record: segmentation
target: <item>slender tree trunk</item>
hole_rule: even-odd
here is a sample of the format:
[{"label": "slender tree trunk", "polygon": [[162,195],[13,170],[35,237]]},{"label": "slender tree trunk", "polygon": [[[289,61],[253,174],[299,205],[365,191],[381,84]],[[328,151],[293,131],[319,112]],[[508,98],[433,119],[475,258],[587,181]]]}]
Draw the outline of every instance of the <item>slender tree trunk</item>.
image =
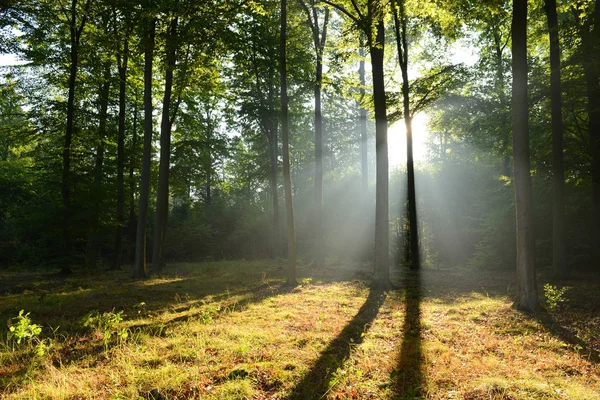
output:
[{"label": "slender tree trunk", "polygon": [[360,39],[359,55],[360,55],[359,67],[360,89],[359,87],[360,99],[359,115],[360,131],[360,142],[361,164],[361,185],[365,196],[367,196],[368,190],[368,148],[367,125],[367,110],[364,108],[363,103],[365,96],[365,92],[366,80],[365,75],[364,44],[361,34]]},{"label": "slender tree trunk", "polygon": [[103,199],[102,190],[102,179],[104,155],[104,142],[106,135],[106,131],[111,74],[109,63],[104,68],[103,82],[99,91],[99,103],[100,107],[99,114],[98,142],[97,144],[94,171],[93,173],[94,179],[92,187],[90,203],[92,204],[91,228],[88,238],[86,256],[88,268],[98,268],[99,244],[99,224],[100,211]]},{"label": "slender tree trunk", "polygon": [[565,211],[564,172],[563,143],[562,101],[561,88],[560,57],[560,51],[558,31],[558,20],[556,8],[556,0],[545,0],[544,8],[547,16],[550,41],[550,54],[551,76],[550,80],[551,90],[552,136],[552,147],[553,161],[552,165],[553,175],[553,268],[556,277],[565,278],[568,274],[566,263]]},{"label": "slender tree trunk", "polygon": [[117,225],[115,235],[115,258],[112,268],[116,270],[121,269],[122,249],[122,235],[125,217],[124,214],[125,201],[124,196],[124,179],[125,157],[125,128],[126,106],[126,85],[128,61],[129,40],[127,36],[124,39],[122,61],[119,62],[118,70],[119,74],[119,106],[117,152]]},{"label": "slender tree trunk", "polygon": [[321,267],[325,264],[323,224],[323,155],[323,136],[322,132],[323,126],[321,104],[322,68],[322,56],[318,55],[317,59],[316,78],[316,83],[314,91],[315,101],[315,184],[314,203],[315,211],[314,215],[315,219],[314,223],[315,233],[315,267]]},{"label": "slender tree trunk", "polygon": [[323,168],[323,129],[322,108],[321,103],[322,99],[323,63],[323,53],[325,48],[327,36],[327,29],[329,17],[329,9],[325,8],[325,13],[322,31],[320,30],[318,14],[315,4],[311,2],[311,9],[302,0],[300,4],[304,7],[313,38],[313,42],[316,55],[315,82],[314,92],[315,112],[315,175],[314,208],[313,219],[315,235],[314,242],[314,261],[315,267],[322,267],[325,263],[323,223],[323,177],[324,173]]},{"label": "slender tree trunk", "polygon": [[136,161],[137,147],[137,129],[138,115],[137,100],[134,104],[134,113],[132,139],[129,161],[129,187],[130,191],[129,196],[129,203],[128,232],[128,239],[127,259],[130,263],[135,261],[136,224],[135,205],[135,192],[136,186],[135,184],[134,173]]},{"label": "slender tree trunk", "polygon": [[209,111],[207,111],[206,119],[207,123],[207,136],[206,140],[207,144],[206,147],[207,155],[205,164],[206,180],[206,191],[205,204],[208,206],[212,204],[212,198],[211,187],[212,183],[211,179],[212,171],[212,155],[211,153],[212,149],[210,144],[212,140],[212,120],[211,115]]},{"label": "slender tree trunk", "polygon": [[156,21],[154,18],[148,23],[145,41],[144,70],[144,149],[141,176],[140,185],[138,220],[138,224],[136,237],[135,266],[134,276],[137,278],[147,278],[146,265],[146,228],[148,213],[148,207],[150,180],[150,170],[152,146],[153,123],[152,108],[152,67],[154,55],[154,46]]},{"label": "slender tree trunk", "polygon": [[532,189],[530,173],[530,159],[528,122],[529,114],[528,110],[527,79],[527,0],[513,0],[512,41],[512,50],[513,58],[512,62],[513,76],[511,114],[512,112],[514,179],[516,214],[517,236],[517,299],[514,306],[530,311],[535,311],[539,308],[536,277]]},{"label": "slender tree trunk", "polygon": [[384,75],[384,44],[385,40],[383,14],[378,1],[372,0],[368,4],[369,20],[374,21],[375,37],[369,34],[369,45],[371,58],[373,85],[373,93],[376,127],[376,198],[375,233],[375,285],[383,287],[390,286],[389,277],[389,197],[387,129],[388,127]]},{"label": "slender tree trunk", "polygon": [[500,118],[501,122],[500,126],[501,136],[501,156],[503,161],[502,166],[502,174],[505,176],[511,176],[510,165],[509,145],[510,139],[510,117],[506,111],[509,106],[505,90],[506,89],[505,72],[503,61],[503,56],[504,46],[501,39],[498,26],[494,25],[492,27],[493,31],[496,62],[496,90],[498,94],[500,105]]},{"label": "slender tree trunk", "polygon": [[288,275],[286,285],[293,286],[297,286],[296,273],[296,240],[294,220],[292,189],[290,170],[289,143],[288,108],[287,85],[287,67],[286,52],[287,30],[287,0],[281,0],[281,17],[280,50],[281,102],[281,118],[282,134],[283,156],[283,174],[286,208],[288,239]]},{"label": "slender tree trunk", "polygon": [[271,249],[271,256],[275,258],[281,255],[280,236],[280,221],[278,201],[278,190],[277,175],[278,177],[277,158],[278,149],[277,140],[277,127],[274,122],[270,124],[270,133],[268,137],[269,145],[270,167],[270,172],[269,176],[273,211],[272,226]]},{"label": "slender tree trunk", "polygon": [[405,13],[403,0],[398,0],[397,4],[392,3],[394,16],[396,40],[398,52],[398,57],[402,75],[403,112],[406,130],[407,150],[407,185],[409,228],[408,237],[409,235],[410,263],[411,268],[416,269],[420,268],[419,235],[417,217],[414,162],[413,151],[412,117],[410,109],[408,70],[408,54],[407,23]]},{"label": "slender tree trunk", "polygon": [[169,191],[168,187],[169,179],[171,136],[171,103],[173,79],[173,73],[176,61],[176,44],[175,42],[177,33],[178,17],[174,17],[171,22],[166,46],[167,60],[167,68],[165,78],[165,88],[163,100],[160,143],[161,145],[159,171],[159,178],[157,196],[156,219],[153,243],[152,264],[152,268],[155,273],[161,272],[164,261],[164,241],[166,230],[169,204],[168,203]]},{"label": "slender tree trunk", "polygon": [[70,68],[68,85],[67,114],[66,128],[62,153],[63,168],[62,173],[61,190],[63,206],[63,252],[61,274],[68,274],[72,272],[71,265],[71,254],[72,250],[71,235],[71,195],[70,191],[71,187],[71,148],[74,129],[75,97],[76,81],[78,68],[79,48],[81,34],[85,25],[87,15],[82,17],[81,25],[77,26],[77,0],[72,0],[71,5],[70,32]]}]

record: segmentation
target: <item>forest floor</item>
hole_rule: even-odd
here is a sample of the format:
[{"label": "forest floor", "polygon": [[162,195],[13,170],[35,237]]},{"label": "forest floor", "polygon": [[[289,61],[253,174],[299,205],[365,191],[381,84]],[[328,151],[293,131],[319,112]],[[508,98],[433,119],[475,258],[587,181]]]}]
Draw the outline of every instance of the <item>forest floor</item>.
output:
[{"label": "forest floor", "polygon": [[[78,273],[68,279],[48,274],[0,272],[0,398],[13,399],[414,399],[600,399],[600,285],[589,279],[554,282],[546,291],[546,313],[528,315],[511,307],[516,278],[512,272],[425,268],[418,274],[396,269],[391,277],[397,289],[385,292],[369,288],[370,266],[350,263],[333,263],[316,272],[310,266],[298,267],[300,285],[292,290],[283,287],[285,260],[171,264],[162,276],[142,281],[133,281],[127,272]],[[540,275],[540,294],[549,280]],[[30,315],[25,318],[16,318],[21,309]],[[7,338],[10,325],[15,336]],[[572,287],[562,294],[561,287]],[[34,325],[42,327],[38,335]]]}]

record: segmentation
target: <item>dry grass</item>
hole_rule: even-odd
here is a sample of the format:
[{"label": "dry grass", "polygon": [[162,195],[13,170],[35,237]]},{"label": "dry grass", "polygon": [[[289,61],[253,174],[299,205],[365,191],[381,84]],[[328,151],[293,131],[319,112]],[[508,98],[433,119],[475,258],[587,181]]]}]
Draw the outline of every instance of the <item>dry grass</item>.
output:
[{"label": "dry grass", "polygon": [[[60,280],[48,275],[28,275],[26,280],[4,275],[5,281],[19,282],[12,294],[0,295],[0,318],[4,321],[17,315],[21,308],[31,313],[32,322],[43,325],[42,337],[47,338],[45,355],[34,355],[35,343],[17,346],[3,334],[0,346],[0,399],[268,399],[600,399],[600,368],[596,358],[600,323],[589,304],[600,304],[598,285],[569,282],[578,289],[567,292],[569,299],[549,316],[529,316],[511,308],[511,274],[425,269],[421,275],[398,274],[399,289],[385,293],[370,289],[365,279],[370,267],[356,264],[333,265],[322,271],[299,268],[302,285],[292,290],[282,287],[284,262],[261,262],[229,262],[171,265],[164,276],[138,283],[122,272]],[[81,326],[80,319],[92,310],[103,312],[124,310],[125,319],[109,329],[110,340],[104,341],[106,333]]]}]

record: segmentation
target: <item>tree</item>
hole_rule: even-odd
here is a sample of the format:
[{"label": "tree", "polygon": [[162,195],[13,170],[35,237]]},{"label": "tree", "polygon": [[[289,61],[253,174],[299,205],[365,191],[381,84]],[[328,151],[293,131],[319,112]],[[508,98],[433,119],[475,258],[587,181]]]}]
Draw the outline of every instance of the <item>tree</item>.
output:
[{"label": "tree", "polygon": [[156,23],[156,19],[151,15],[147,15],[144,38],[144,118],[144,146],[140,186],[138,219],[136,239],[136,244],[134,274],[136,278],[147,278],[146,265],[146,227],[148,212],[148,207],[150,183],[150,169],[152,145],[153,124],[152,107],[152,70],[154,54],[154,47]]},{"label": "tree", "polygon": [[361,33],[359,41],[359,54],[360,58],[359,65],[359,76],[360,84],[359,93],[360,97],[359,102],[360,144],[361,172],[362,189],[366,195],[368,191],[368,148],[367,125],[367,111],[363,103],[365,99],[366,92],[365,91],[366,82],[365,73],[365,67],[364,40]]},{"label": "tree", "polygon": [[366,15],[356,2],[352,2],[352,12],[344,4],[326,0],[322,0],[327,4],[331,5],[351,20],[367,38],[367,43],[371,57],[371,62],[376,138],[376,198],[375,233],[375,284],[382,287],[390,287],[389,274],[389,170],[387,138],[387,131],[388,127],[384,68],[385,26],[384,22],[385,10],[383,2],[376,0],[368,0],[366,6]]},{"label": "tree", "polygon": [[325,48],[327,37],[327,30],[329,18],[329,8],[325,8],[322,29],[319,26],[319,16],[315,1],[313,0],[307,5],[304,0],[299,0],[307,16],[308,23],[312,34],[316,60],[314,93],[315,111],[315,180],[314,203],[314,226],[315,230],[314,247],[314,259],[316,267],[323,267],[325,260],[323,230],[323,123],[321,103],[321,96],[323,81],[323,55]]},{"label": "tree", "polygon": [[600,259],[600,251],[597,244],[600,240],[600,78],[600,26],[600,0],[595,0],[593,12],[591,8],[592,1],[586,3],[590,5],[585,9],[581,4],[573,7],[573,13],[575,14],[576,24],[581,41],[581,45],[584,53],[583,58],[583,65],[586,88],[587,101],[588,131],[590,143],[592,182],[592,194],[594,221],[594,261],[598,266]]},{"label": "tree", "polygon": [[175,68],[176,60],[177,33],[179,17],[176,10],[174,15],[172,15],[168,30],[165,49],[166,57],[165,86],[163,101],[160,142],[161,146],[160,154],[159,177],[157,196],[155,225],[153,245],[152,264],[153,271],[157,273],[161,271],[164,260],[164,256],[163,245],[167,227],[169,188],[169,177],[171,146],[171,130],[177,106],[175,108],[175,112],[171,112],[171,102],[173,82],[173,73]]},{"label": "tree", "polygon": [[99,109],[99,117],[98,134],[96,142],[96,150],[92,189],[90,193],[91,194],[90,203],[92,211],[92,218],[87,246],[86,256],[87,266],[90,268],[96,268],[98,263],[99,231],[98,233],[100,222],[99,220],[102,201],[102,188],[103,168],[105,152],[105,143],[107,131],[108,108],[111,80],[111,66],[109,61],[105,61],[103,68],[104,70],[102,81],[100,84],[98,100]]},{"label": "tree", "polygon": [[[271,236],[270,241],[271,257],[277,257],[282,254],[281,245],[278,178],[279,174],[278,157],[279,152],[278,121],[280,100],[277,96],[280,81],[277,75],[280,61],[278,55],[280,21],[277,14],[278,2],[265,2],[266,14],[251,8],[246,12],[253,18],[240,18],[234,25],[235,35],[229,40],[234,62],[232,75],[231,89],[239,104],[238,116],[239,114],[238,126],[242,128],[245,136],[261,150],[257,162],[266,167],[269,183],[269,189],[271,200]],[[248,136],[255,132],[261,134],[262,138]]]},{"label": "tree", "polygon": [[420,264],[419,245],[419,238],[417,220],[415,181],[412,128],[412,117],[410,107],[409,80],[408,79],[408,50],[407,27],[407,18],[404,4],[404,0],[396,0],[392,2],[392,9],[394,17],[395,31],[399,62],[401,70],[402,76],[403,112],[406,129],[407,149],[407,156],[408,212],[409,220],[410,256],[411,268],[418,269]]},{"label": "tree", "polygon": [[551,100],[552,128],[552,146],[553,196],[553,268],[556,276],[563,278],[567,275],[565,247],[565,206],[563,140],[562,101],[560,63],[560,51],[558,19],[556,7],[556,0],[545,0],[544,7],[548,22],[548,29],[550,38]]},{"label": "tree", "polygon": [[512,65],[513,75],[511,107],[513,138],[514,181],[517,229],[517,298],[515,303],[516,307],[535,312],[539,307],[536,278],[535,257],[535,242],[533,220],[533,204],[530,168],[529,133],[528,123],[529,119],[527,84],[527,0],[513,0],[513,17],[511,29],[512,35],[512,50],[513,58]]},{"label": "tree", "polygon": [[[121,268],[122,252],[122,235],[125,222],[125,192],[124,188],[125,148],[125,128],[127,105],[126,100],[126,95],[129,55],[129,48],[130,36],[134,26],[132,22],[131,14],[133,10],[124,8],[122,15],[117,15],[117,10],[113,7],[113,26],[115,35],[119,43],[116,51],[117,65],[119,77],[119,104],[118,127],[117,150],[117,202],[116,219],[117,224],[115,232],[115,257],[112,268],[117,270]],[[133,135],[134,139],[136,135],[135,129]]]},{"label": "tree", "polygon": [[71,206],[71,146],[73,138],[75,121],[75,94],[77,79],[79,56],[79,48],[82,34],[88,19],[89,0],[83,5],[83,10],[79,10],[78,5],[78,0],[72,0],[71,4],[69,24],[70,38],[70,65],[68,85],[67,113],[65,134],[62,155],[63,166],[61,188],[63,207],[63,244],[64,248],[63,263],[61,270],[62,274],[67,274],[71,272],[71,254],[72,250],[70,233],[71,217],[72,213]]},{"label": "tree", "polygon": [[280,95],[281,107],[281,121],[283,153],[283,173],[285,197],[287,226],[288,246],[287,257],[288,255],[288,268],[286,285],[293,286],[297,286],[296,273],[296,238],[293,203],[292,188],[290,169],[289,140],[288,106],[287,83],[287,63],[286,54],[287,32],[287,0],[281,0],[281,11],[280,50],[280,73],[281,91]]}]

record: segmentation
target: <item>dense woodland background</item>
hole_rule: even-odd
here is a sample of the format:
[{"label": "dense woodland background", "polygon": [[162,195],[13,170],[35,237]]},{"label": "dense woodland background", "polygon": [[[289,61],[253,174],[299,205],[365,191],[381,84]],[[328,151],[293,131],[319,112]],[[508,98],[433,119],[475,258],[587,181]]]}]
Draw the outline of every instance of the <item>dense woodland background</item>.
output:
[{"label": "dense woodland background", "polygon": [[[514,269],[516,256],[515,199],[513,184],[513,146],[511,125],[513,8],[509,1],[435,1],[289,0],[287,6],[287,48],[281,46],[281,1],[259,0],[148,1],[92,0],[9,0],[2,5],[0,17],[0,52],[17,55],[21,64],[2,68],[0,107],[0,265],[4,268],[118,269],[131,267],[146,238],[146,253],[156,272],[169,261],[287,257],[283,169],[286,150],[282,144],[281,82],[287,83],[290,163],[297,251],[303,263],[321,259],[370,260],[374,255],[376,163],[374,95],[370,53],[382,52],[388,125],[424,112],[428,117],[427,157],[415,164],[416,212],[411,213],[406,166],[390,169],[389,253],[397,264],[411,262],[410,237],[419,237],[422,264]],[[555,267],[559,274],[598,269],[598,221],[600,217],[600,110],[598,1],[534,1],[530,1],[527,18],[528,118],[537,268]],[[558,33],[560,62],[558,115],[552,110],[549,31]],[[319,92],[323,119],[315,118],[315,95]],[[562,225],[553,225],[563,200],[565,217]],[[411,235],[411,215],[418,216],[418,235]],[[553,140],[553,122],[565,141]],[[560,245],[564,246],[564,262],[554,253]],[[282,60],[288,77],[281,80]],[[552,28],[552,9],[558,26]]]}]

